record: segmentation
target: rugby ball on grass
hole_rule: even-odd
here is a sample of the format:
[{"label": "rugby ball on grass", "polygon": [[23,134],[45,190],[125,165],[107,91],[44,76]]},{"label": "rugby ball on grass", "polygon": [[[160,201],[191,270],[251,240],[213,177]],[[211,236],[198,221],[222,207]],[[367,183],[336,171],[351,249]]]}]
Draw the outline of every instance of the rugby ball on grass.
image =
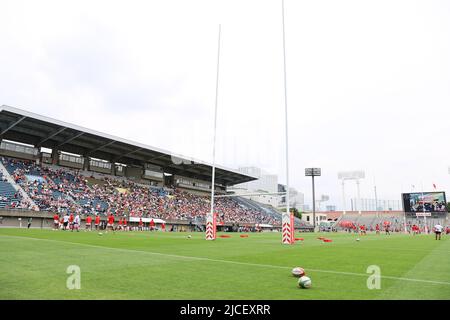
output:
[{"label": "rugby ball on grass", "polygon": [[298,281],[298,284],[299,288],[306,289],[312,288],[311,287],[312,283],[310,278],[306,276],[302,276]]},{"label": "rugby ball on grass", "polygon": [[294,277],[301,277],[305,275],[305,272],[303,268],[299,267],[296,267],[292,269],[292,272],[291,272]]}]

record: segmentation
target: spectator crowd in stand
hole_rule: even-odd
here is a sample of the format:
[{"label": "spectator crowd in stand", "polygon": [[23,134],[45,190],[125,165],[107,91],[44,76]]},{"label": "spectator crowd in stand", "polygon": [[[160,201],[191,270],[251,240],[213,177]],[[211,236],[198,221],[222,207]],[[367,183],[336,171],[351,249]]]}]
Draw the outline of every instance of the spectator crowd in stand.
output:
[{"label": "spectator crowd in stand", "polygon": [[[179,189],[168,190],[161,188],[152,187],[124,179],[120,180],[111,176],[105,177],[100,181],[91,176],[86,176],[77,171],[58,167],[39,166],[33,161],[2,158],[3,164],[16,183],[19,184],[41,211],[48,211],[61,213],[72,211],[82,214],[92,214],[107,215],[111,213],[116,216],[143,217],[159,218],[167,220],[182,220],[203,219],[210,210],[210,197],[195,195]],[[215,198],[215,209],[219,222],[232,223],[278,224],[281,220],[264,213],[244,206],[231,198]],[[25,209],[33,209],[31,203],[24,201],[18,206]]]}]

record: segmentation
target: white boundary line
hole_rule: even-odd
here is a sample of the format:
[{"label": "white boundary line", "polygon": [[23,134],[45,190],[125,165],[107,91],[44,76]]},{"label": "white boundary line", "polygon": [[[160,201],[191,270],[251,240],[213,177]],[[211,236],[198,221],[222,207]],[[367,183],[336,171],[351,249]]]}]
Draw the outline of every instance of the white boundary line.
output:
[{"label": "white boundary line", "polygon": [[[291,267],[263,264],[258,264],[226,260],[206,258],[207,257],[198,257],[178,255],[131,249],[126,249],[93,245],[89,244],[80,243],[65,241],[50,239],[43,239],[39,238],[4,235],[0,235],[0,237],[4,237],[24,239],[37,240],[52,242],[55,242],[73,245],[78,245],[102,249],[129,252],[143,253],[145,254],[162,256],[180,259],[214,262],[259,267],[282,269],[291,269]],[[416,282],[450,286],[450,282],[429,280],[409,278],[389,276],[380,276],[381,279],[388,279],[402,281]],[[305,268],[309,271],[321,273],[352,276],[369,277],[370,274],[363,273],[343,272],[339,271]]]}]

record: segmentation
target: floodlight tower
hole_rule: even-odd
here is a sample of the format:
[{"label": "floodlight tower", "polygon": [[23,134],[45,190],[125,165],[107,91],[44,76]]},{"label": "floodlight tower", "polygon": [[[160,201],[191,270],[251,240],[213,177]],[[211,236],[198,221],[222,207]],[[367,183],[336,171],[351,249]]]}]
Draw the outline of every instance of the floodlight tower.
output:
[{"label": "floodlight tower", "polygon": [[342,179],[342,192],[343,208],[343,215],[347,214],[346,213],[346,208],[345,191],[345,181],[346,180]]},{"label": "floodlight tower", "polygon": [[379,214],[378,209],[378,201],[377,188],[375,182],[374,183],[374,188],[375,200],[375,204],[376,216],[378,219]]},{"label": "floodlight tower", "polygon": [[305,171],[305,176],[311,176],[312,178],[312,190],[313,202],[312,200],[313,208],[313,222],[314,232],[316,227],[315,208],[315,182],[314,177],[319,176],[321,176],[321,168],[306,168]]},{"label": "floodlight tower", "polygon": [[348,171],[346,172],[339,172],[338,175],[338,179],[343,181],[342,182],[342,186],[343,204],[343,214],[347,213],[346,212],[345,195],[345,181],[347,180],[351,180],[356,181],[357,189],[357,195],[358,199],[357,204],[358,211],[361,215],[360,201],[361,203],[360,194],[360,179],[364,179],[365,177],[365,172],[363,171]]},{"label": "floodlight tower", "polygon": [[354,179],[356,180],[357,190],[357,202],[355,206],[355,209],[358,209],[358,213],[361,214],[361,210],[362,204],[361,204],[360,187],[360,183],[359,179]]}]

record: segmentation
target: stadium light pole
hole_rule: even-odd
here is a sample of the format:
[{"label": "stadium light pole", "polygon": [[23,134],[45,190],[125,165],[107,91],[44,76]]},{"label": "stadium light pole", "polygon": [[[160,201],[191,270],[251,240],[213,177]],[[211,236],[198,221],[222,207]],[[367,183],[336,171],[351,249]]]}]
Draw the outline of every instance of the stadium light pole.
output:
[{"label": "stadium light pole", "polygon": [[378,211],[378,202],[377,189],[375,181],[375,177],[374,179],[374,188],[375,200],[375,204],[376,218],[378,219],[379,214]]},{"label": "stadium light pole", "polygon": [[289,176],[289,158],[288,127],[288,117],[287,96],[286,61],[285,38],[285,30],[284,7],[284,0],[282,0],[282,25],[283,59],[284,90],[285,118],[285,135],[286,167],[286,212],[282,216],[282,244],[293,244],[292,238],[293,240],[292,234],[294,231],[294,225],[291,225],[290,212],[290,201],[289,197],[290,193]]},{"label": "stadium light pole", "polygon": [[[343,181],[342,182],[342,187],[343,205],[344,209],[343,214],[345,215],[346,211],[345,190],[345,180],[351,180],[356,181],[358,194],[358,198],[355,202],[355,211],[357,207],[359,210],[360,215],[361,214],[360,205],[361,204],[356,202],[361,202],[360,199],[360,187],[359,189],[360,179],[365,179],[365,175],[364,171],[345,171],[343,172],[339,172],[338,175],[338,179]],[[353,207],[353,200],[352,202],[351,201]]]},{"label": "stadium light pole", "polygon": [[361,215],[361,203],[360,186],[360,180],[358,179],[356,179],[357,191],[357,201],[355,206],[355,210],[357,209],[359,214]]},{"label": "stadium light pole", "polygon": [[216,143],[217,120],[218,98],[219,76],[220,49],[221,26],[219,23],[218,40],[217,67],[216,74],[216,88],[215,101],[214,122],[213,145],[212,173],[211,192],[211,205],[210,212],[207,216],[206,223],[206,240],[215,240],[216,228],[214,221],[214,197],[215,187],[214,189],[215,183],[215,165]]},{"label": "stadium light pole", "polygon": [[317,176],[321,176],[321,169],[319,168],[306,168],[305,171],[305,176],[311,176],[312,178],[312,186],[313,206],[313,224],[314,232],[316,227],[315,210],[315,182],[314,177]]},{"label": "stadium light pole", "polygon": [[345,179],[343,179],[342,182],[342,193],[343,209],[343,215],[347,214],[346,213],[346,204],[345,197],[346,199],[345,194]]}]

